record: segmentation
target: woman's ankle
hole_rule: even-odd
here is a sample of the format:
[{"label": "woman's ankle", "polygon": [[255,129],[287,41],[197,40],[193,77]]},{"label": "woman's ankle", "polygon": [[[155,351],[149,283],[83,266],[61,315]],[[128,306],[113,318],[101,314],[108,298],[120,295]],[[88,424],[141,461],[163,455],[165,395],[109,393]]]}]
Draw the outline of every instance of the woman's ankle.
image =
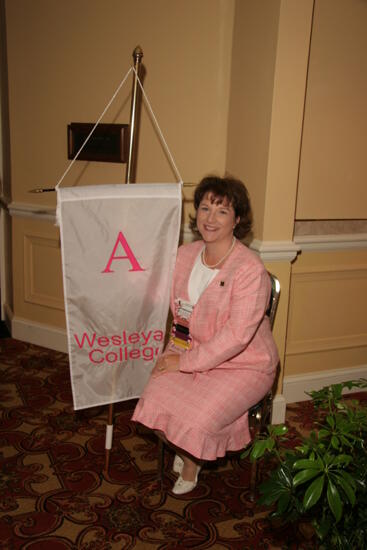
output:
[{"label": "woman's ankle", "polygon": [[194,461],[184,456],[183,459],[184,462],[181,474],[182,478],[186,481],[195,481],[197,475],[198,469],[199,467],[200,469],[200,463]]}]

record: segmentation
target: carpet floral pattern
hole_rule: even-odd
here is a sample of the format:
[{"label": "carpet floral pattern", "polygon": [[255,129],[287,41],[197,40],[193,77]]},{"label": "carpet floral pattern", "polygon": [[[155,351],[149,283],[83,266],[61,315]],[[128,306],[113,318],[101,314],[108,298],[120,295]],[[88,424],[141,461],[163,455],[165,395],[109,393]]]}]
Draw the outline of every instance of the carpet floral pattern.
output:
[{"label": "carpet floral pattern", "polygon": [[[0,340],[0,388],[1,408],[0,431],[0,550],[125,550],[134,548],[150,550],[203,549],[234,550],[315,548],[315,543],[304,541],[296,528],[277,529],[267,518],[267,510],[249,502],[249,462],[240,459],[238,453],[205,467],[195,491],[177,498],[171,490],[176,476],[171,472],[172,456],[168,453],[164,479],[161,484],[156,481],[157,443],[155,436],[130,421],[135,402],[130,401],[116,405],[114,439],[109,472],[104,476],[106,407],[73,412],[68,359],[64,354],[7,338]],[[307,404],[293,404],[286,413],[296,443],[299,430],[307,428],[312,412]]]}]

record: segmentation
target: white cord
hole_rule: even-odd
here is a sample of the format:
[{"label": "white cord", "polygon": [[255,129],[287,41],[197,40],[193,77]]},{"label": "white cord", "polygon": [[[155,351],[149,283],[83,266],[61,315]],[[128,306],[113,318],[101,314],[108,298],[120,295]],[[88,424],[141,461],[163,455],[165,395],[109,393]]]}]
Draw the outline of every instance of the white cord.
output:
[{"label": "white cord", "polygon": [[165,150],[172,164],[177,179],[179,183],[183,183],[181,175],[176,165],[163,134],[161,130],[148,98],[143,87],[136,70],[133,66],[132,68],[135,73],[138,82],[142,92],[144,98],[148,106],[150,113],[157,128],[162,142]]},{"label": "white cord", "polygon": [[120,83],[110,100],[87,137],[67,168],[55,186],[56,191],[65,177],[71,168],[88,141],[91,136],[105,114],[114,100],[116,96],[125,82],[130,73],[135,68],[131,67],[130,68],[123,79]]},{"label": "white cord", "polygon": [[75,162],[96,128],[116,97],[129,75],[131,71],[134,71],[145,101],[149,109],[150,113],[158,131],[162,143],[171,163],[179,183],[183,183],[181,175],[176,165],[167,143],[161,130],[146,93],[145,92],[136,70],[134,67],[130,67],[130,68],[123,79],[118,86],[102,113],[74,157],[57,183],[54,190],[57,190]]}]

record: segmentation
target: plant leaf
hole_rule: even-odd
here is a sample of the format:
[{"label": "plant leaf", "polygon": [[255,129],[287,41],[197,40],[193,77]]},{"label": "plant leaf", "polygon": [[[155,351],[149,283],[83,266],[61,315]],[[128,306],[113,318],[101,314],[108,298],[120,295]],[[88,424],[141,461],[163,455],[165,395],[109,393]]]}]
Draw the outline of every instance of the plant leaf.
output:
[{"label": "plant leaf", "polygon": [[320,522],[318,522],[315,518],[312,522],[312,526],[313,525],[317,533],[318,537],[322,540],[324,539],[330,530],[332,526],[331,515],[329,515],[329,516],[320,520]]},{"label": "plant leaf", "polygon": [[307,469],[300,471],[294,476],[293,481],[293,485],[296,487],[312,479],[319,474],[319,470],[313,469]]},{"label": "plant leaf", "polygon": [[294,449],[300,452],[300,453],[304,455],[308,453],[309,449],[309,445],[305,444],[303,445],[294,447],[296,448]]},{"label": "plant leaf", "polygon": [[324,485],[325,476],[321,475],[314,480],[311,485],[307,489],[303,501],[304,508],[307,510],[317,503],[322,493]]},{"label": "plant leaf", "polygon": [[335,399],[340,399],[342,394],[343,385],[339,383],[340,384],[336,384],[332,385],[333,394]]},{"label": "plant leaf", "polygon": [[347,472],[343,470],[341,472],[340,470],[340,475],[351,485],[354,490],[356,489],[356,480]]},{"label": "plant leaf", "polygon": [[323,428],[319,430],[318,434],[318,438],[321,439],[325,438],[330,436],[330,431],[324,428]]},{"label": "plant leaf", "polygon": [[283,425],[276,425],[274,426],[269,426],[269,431],[272,435],[276,436],[280,436],[285,434],[288,433],[288,429],[287,426]]},{"label": "plant leaf", "polygon": [[267,493],[260,496],[257,501],[257,504],[261,505],[270,506],[279,499],[279,495],[271,494],[267,494]]},{"label": "plant leaf", "polygon": [[293,481],[289,468],[285,465],[281,465],[277,473],[279,481],[282,485],[287,487],[291,489]]},{"label": "plant leaf", "polygon": [[286,493],[282,494],[278,501],[277,508],[277,513],[282,514],[286,511],[287,508],[290,501],[291,495],[289,491],[288,493]]},{"label": "plant leaf", "polygon": [[306,459],[301,459],[295,462],[293,466],[296,469],[315,469],[320,471],[323,467],[322,461],[318,458],[316,460]]},{"label": "plant leaf", "polygon": [[332,463],[333,459],[333,455],[329,454],[331,453],[326,452],[323,457],[324,462],[326,466],[328,466]]},{"label": "plant leaf", "polygon": [[331,480],[329,480],[327,490],[327,497],[330,508],[337,522],[341,519],[343,506],[339,493],[336,487]]},{"label": "plant leaf", "polygon": [[263,456],[268,447],[268,440],[266,439],[264,440],[260,440],[255,442],[251,451],[250,457],[251,461],[253,461]]},{"label": "plant leaf", "polygon": [[342,454],[338,455],[333,459],[333,465],[337,465],[344,464],[348,465],[353,459],[354,458],[350,455]]},{"label": "plant leaf", "polygon": [[352,487],[343,477],[339,475],[335,475],[334,478],[336,483],[341,486],[349,501],[353,508],[356,502],[355,490]]},{"label": "plant leaf", "polygon": [[249,447],[244,450],[240,456],[241,456],[241,460],[243,458],[245,458],[249,455],[252,450],[252,446],[250,445]]},{"label": "plant leaf", "polygon": [[271,505],[282,497],[282,495],[286,493],[290,493],[289,487],[283,483],[279,478],[279,472],[277,471],[271,474],[272,477],[265,482],[262,483],[259,488],[261,495],[258,501],[259,504]]},{"label": "plant leaf", "polygon": [[330,427],[333,428],[335,427],[335,420],[333,416],[329,415],[326,418],[326,420]]},{"label": "plant leaf", "polygon": [[352,445],[348,440],[347,438],[342,435],[340,435],[340,439],[343,444],[351,448],[352,446]]}]

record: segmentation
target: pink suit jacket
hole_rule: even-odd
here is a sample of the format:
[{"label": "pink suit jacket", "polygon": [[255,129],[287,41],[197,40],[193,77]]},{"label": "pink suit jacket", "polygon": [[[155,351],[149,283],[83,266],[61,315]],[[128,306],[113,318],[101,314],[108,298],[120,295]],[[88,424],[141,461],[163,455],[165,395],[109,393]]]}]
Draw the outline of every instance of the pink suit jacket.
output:
[{"label": "pink suit jacket", "polygon": [[[268,318],[265,314],[270,298],[271,286],[269,275],[260,259],[250,250],[237,240],[235,247],[216,276],[202,294],[192,312],[189,324],[190,333],[193,339],[191,349],[180,353],[180,371],[191,373],[208,371],[215,368],[252,369],[268,374],[274,374],[279,360],[277,349],[271,331]],[[179,247],[173,278],[171,294],[171,308],[175,321],[175,300],[179,298],[189,301],[188,290],[189,277],[194,264],[204,245],[201,240]],[[169,353],[173,351],[171,343],[165,351]]]}]

